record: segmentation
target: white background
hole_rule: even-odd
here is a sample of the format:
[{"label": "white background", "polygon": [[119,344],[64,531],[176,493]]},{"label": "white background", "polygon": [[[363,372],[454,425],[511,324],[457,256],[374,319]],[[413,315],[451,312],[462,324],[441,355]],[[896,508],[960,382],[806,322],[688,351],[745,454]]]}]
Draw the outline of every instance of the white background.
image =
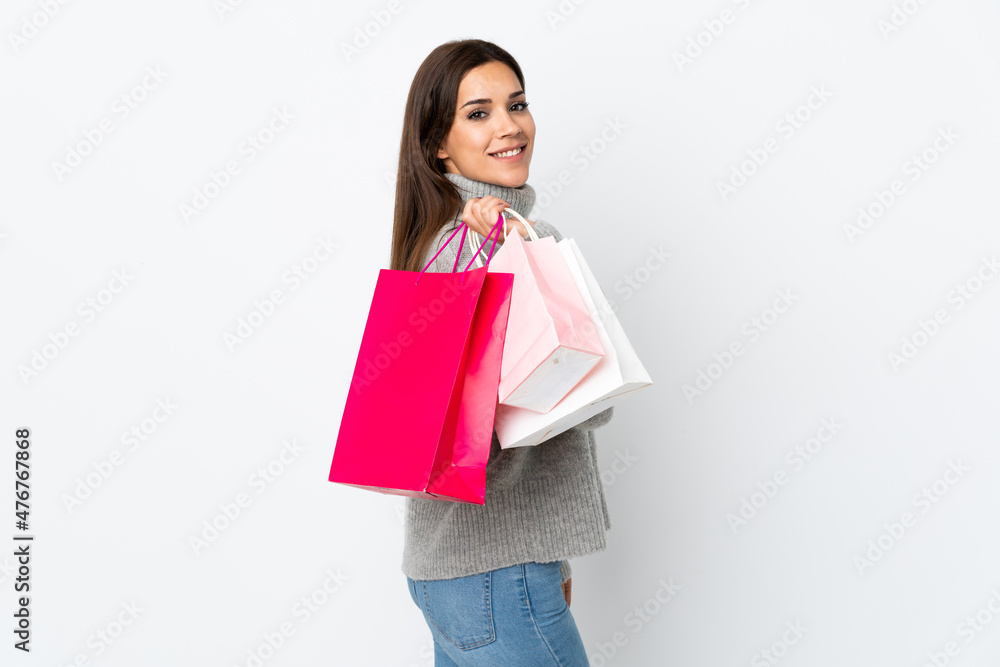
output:
[{"label": "white background", "polygon": [[[538,132],[530,179],[541,205],[534,213],[576,238],[656,384],[620,406],[597,437],[613,526],[607,551],[574,560],[573,610],[593,665],[855,665],[1000,665],[1000,574],[1000,459],[997,454],[999,279],[988,267],[1000,250],[997,216],[1000,9],[986,0],[896,3],[887,0],[728,2],[455,2],[345,3],[248,0],[226,12],[209,0],[163,3],[112,1],[50,3],[15,0],[3,9],[0,234],[0,431],[4,440],[0,575],[4,665],[254,665],[263,645],[264,665],[429,666],[430,635],[400,573],[403,500],[325,481],[377,270],[388,262],[396,162],[405,96],[418,64],[440,42],[473,36],[497,42],[520,60]],[[32,652],[14,651],[13,438],[19,427],[31,428]],[[277,288],[284,298],[245,341],[231,349],[224,338]],[[181,212],[231,159],[241,170],[186,222]],[[817,434],[824,419],[839,426],[803,466],[786,457]],[[896,179],[898,192],[872,223],[849,233],[861,207],[876,210]],[[87,155],[67,174],[53,167],[82,145]],[[91,151],[85,143],[104,118],[113,127]],[[297,265],[315,269],[298,286],[282,278]],[[794,296],[784,313],[768,312],[781,291]],[[275,109],[295,117],[268,136]],[[249,501],[231,521],[223,513],[242,493]],[[265,642],[283,627],[292,631],[275,652]],[[271,140],[249,160],[248,135]],[[264,484],[256,471],[270,465],[280,473]],[[558,195],[551,185],[565,169],[570,181]],[[213,520],[226,527],[208,541],[205,525]],[[331,256],[316,250],[320,239],[339,245]],[[664,604],[663,583],[680,589]],[[322,600],[306,615],[300,599]],[[724,198],[719,183],[741,183]],[[135,427],[144,440],[122,440]]]}]

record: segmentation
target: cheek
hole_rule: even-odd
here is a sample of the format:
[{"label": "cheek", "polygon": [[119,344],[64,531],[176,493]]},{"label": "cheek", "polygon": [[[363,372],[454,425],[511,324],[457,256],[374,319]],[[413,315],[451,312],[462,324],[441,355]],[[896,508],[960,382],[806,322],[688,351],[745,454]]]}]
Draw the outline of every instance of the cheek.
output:
[{"label": "cheek", "polygon": [[532,118],[528,118],[526,122],[523,125],[523,130],[530,140],[534,138],[536,129]]},{"label": "cheek", "polygon": [[469,153],[483,153],[490,144],[490,134],[476,128],[465,128],[458,136],[458,144],[461,151]]}]

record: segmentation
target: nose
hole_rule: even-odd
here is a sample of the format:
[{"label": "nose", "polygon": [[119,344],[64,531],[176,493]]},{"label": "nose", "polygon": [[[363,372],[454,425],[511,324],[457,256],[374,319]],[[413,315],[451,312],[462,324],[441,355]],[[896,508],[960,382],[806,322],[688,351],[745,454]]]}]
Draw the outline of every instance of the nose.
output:
[{"label": "nose", "polygon": [[520,134],[521,128],[511,115],[506,111],[498,113],[493,117],[497,119],[496,133],[498,137],[513,136]]}]

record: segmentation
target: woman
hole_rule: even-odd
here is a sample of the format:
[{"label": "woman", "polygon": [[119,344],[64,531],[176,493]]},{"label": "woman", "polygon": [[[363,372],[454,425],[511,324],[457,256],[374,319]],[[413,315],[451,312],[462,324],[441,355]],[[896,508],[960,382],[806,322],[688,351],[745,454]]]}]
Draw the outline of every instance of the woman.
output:
[{"label": "woman", "polygon": [[[545,665],[574,666],[590,664],[569,607],[571,584],[568,558],[602,551],[610,522],[598,470],[593,430],[611,420],[611,408],[538,446],[501,450],[495,432],[486,469],[485,505],[407,498],[403,566],[412,599],[422,611],[434,638],[435,665]],[[446,43],[430,53],[415,75],[406,104],[398,169],[391,263],[393,269],[420,271],[461,221],[485,236],[507,206],[526,216],[534,205],[535,191],[526,184],[535,135],[519,65],[506,51],[484,40],[465,40]],[[428,270],[450,272],[458,252],[463,267],[471,260],[470,250],[453,240]],[[562,237],[552,225],[528,221],[539,236]],[[519,234],[528,233],[520,222],[513,222]]]}]

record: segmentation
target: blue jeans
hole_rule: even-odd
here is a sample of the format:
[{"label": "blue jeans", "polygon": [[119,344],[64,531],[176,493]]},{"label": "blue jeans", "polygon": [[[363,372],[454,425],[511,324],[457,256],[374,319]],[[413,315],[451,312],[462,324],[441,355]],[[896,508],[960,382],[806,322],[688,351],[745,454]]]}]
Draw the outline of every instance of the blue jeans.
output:
[{"label": "blue jeans", "polygon": [[435,667],[451,667],[507,665],[581,667],[589,665],[584,646],[561,587],[560,561],[546,563],[529,562],[474,575],[444,580],[407,580],[411,597],[423,614],[434,639]]}]

